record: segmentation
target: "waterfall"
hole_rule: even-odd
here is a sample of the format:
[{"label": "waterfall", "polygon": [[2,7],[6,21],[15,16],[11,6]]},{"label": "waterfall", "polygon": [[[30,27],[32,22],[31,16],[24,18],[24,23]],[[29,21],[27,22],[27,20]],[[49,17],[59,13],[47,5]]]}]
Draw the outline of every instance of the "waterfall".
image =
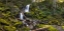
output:
[{"label": "waterfall", "polygon": [[22,11],[21,10],[20,16],[20,20],[23,20],[24,18],[24,14],[22,13],[29,12],[29,10],[30,4],[27,4],[25,10],[24,8],[24,12]]},{"label": "waterfall", "polygon": [[[25,19],[24,21],[24,14],[25,13],[27,12],[28,14],[29,10],[31,4],[27,4],[24,10],[24,11],[23,13],[21,10],[20,16],[20,20],[23,20],[22,23],[23,21],[23,25],[24,24],[31,29],[29,30],[31,31],[32,28],[33,30],[33,23],[32,25],[29,21],[30,25],[29,26],[28,21],[27,23]],[[32,0],[32,2],[35,2],[35,0]],[[35,22],[34,21],[34,23],[35,23]],[[35,26],[35,25],[34,24],[34,26]]]},{"label": "waterfall", "polygon": [[29,10],[30,4],[27,4],[25,10],[25,12],[29,12]]},{"label": "waterfall", "polygon": [[[30,4],[27,4],[25,10],[24,8],[24,12],[22,13],[21,11],[20,15],[20,19],[23,20],[24,19],[24,15],[22,14],[26,12],[29,12]],[[35,0],[32,0],[32,2],[35,2]]]},{"label": "waterfall", "polygon": [[23,15],[24,17],[23,13],[20,13],[20,20],[23,20]]}]

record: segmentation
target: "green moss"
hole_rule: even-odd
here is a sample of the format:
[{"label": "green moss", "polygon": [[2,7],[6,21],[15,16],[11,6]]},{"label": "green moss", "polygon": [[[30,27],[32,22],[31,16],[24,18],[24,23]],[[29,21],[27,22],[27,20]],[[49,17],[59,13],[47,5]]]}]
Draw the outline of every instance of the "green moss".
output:
[{"label": "green moss", "polygon": [[64,29],[64,26],[61,27]]},{"label": "green moss", "polygon": [[0,19],[0,23],[8,24],[9,26],[10,22],[5,19]]},{"label": "green moss", "polygon": [[13,26],[4,26],[5,30],[10,31],[15,31],[17,29]]},{"label": "green moss", "polygon": [[50,31],[59,31],[57,29],[52,26],[51,26],[47,29]]},{"label": "green moss", "polygon": [[41,28],[45,25],[41,24],[37,24],[36,26],[37,28]]},{"label": "green moss", "polygon": [[24,27],[23,26],[22,31],[28,31],[31,30],[27,27]]},{"label": "green moss", "polygon": [[59,31],[57,29],[50,25],[46,25],[40,24],[36,26],[39,28],[48,28],[49,31]]}]

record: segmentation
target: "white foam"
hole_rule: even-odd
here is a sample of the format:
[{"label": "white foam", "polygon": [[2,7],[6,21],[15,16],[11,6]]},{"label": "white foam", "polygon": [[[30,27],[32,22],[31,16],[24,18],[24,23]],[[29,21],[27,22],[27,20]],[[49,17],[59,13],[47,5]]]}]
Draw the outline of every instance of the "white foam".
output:
[{"label": "white foam", "polygon": [[25,12],[29,12],[29,10],[30,4],[28,4],[27,6],[26,4]]},{"label": "white foam", "polygon": [[23,15],[24,17],[23,13],[20,13],[20,19],[23,20]]}]

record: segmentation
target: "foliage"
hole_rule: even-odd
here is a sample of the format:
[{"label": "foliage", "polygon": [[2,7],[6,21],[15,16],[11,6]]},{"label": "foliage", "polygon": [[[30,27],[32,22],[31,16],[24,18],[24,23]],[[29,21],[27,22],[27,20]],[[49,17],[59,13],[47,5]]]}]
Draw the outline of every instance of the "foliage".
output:
[{"label": "foliage", "polygon": [[[31,0],[7,0],[7,3],[6,0],[0,0],[0,30],[1,31],[1,29],[3,29],[9,31],[16,31],[17,29],[21,31],[21,29],[24,31],[26,31],[27,30],[28,31],[30,29],[26,27],[21,27],[23,28],[19,27],[21,28],[17,27],[22,25],[22,22],[16,18],[16,14],[17,16],[21,10],[28,4],[31,4],[30,8],[30,12],[25,14],[26,16],[27,17],[31,19],[36,19],[41,20],[41,23],[44,22],[44,24],[48,24],[53,25],[51,24],[56,25],[64,25],[64,21],[63,23],[64,19],[64,2],[60,3],[61,2],[56,2],[56,6],[58,7],[54,8],[53,6],[53,2],[50,0],[46,0],[38,3],[36,2],[37,3],[32,3]],[[50,26],[49,31],[53,31],[51,30],[56,31],[56,29],[52,27],[51,28]],[[44,27],[42,26],[44,25],[40,24],[36,26],[39,28]],[[54,9],[56,10],[53,10]],[[40,25],[41,25],[41,26],[40,27]],[[24,30],[24,29],[25,29],[25,30]]]},{"label": "foliage", "polygon": [[51,31],[59,31],[57,29],[52,26],[50,26],[48,30]]}]

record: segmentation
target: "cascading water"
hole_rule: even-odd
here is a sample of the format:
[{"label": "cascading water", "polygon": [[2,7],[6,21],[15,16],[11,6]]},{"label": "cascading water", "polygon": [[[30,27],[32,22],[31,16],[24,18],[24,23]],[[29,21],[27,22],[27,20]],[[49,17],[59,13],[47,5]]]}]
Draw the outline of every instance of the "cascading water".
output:
[{"label": "cascading water", "polygon": [[29,10],[30,4],[27,4],[25,10],[25,12],[29,12]]},{"label": "cascading water", "polygon": [[24,14],[25,12],[29,12],[29,10],[30,4],[27,4],[25,9],[23,13],[22,11],[20,14],[20,20],[24,20]]},{"label": "cascading water", "polygon": [[23,20],[23,16],[24,16],[22,12],[20,14],[20,20]]},{"label": "cascading water", "polygon": [[[23,20],[24,18],[24,17],[23,13],[27,12],[29,12],[29,8],[31,4],[27,4],[25,8],[24,12],[21,12],[20,15],[20,20]],[[34,0],[32,0],[32,3],[36,1]]]},{"label": "cascading water", "polygon": [[[22,21],[23,23],[24,24],[31,29],[33,28],[33,22],[32,25],[30,22],[32,22],[32,21],[28,22],[30,23],[30,25],[27,24],[29,23],[24,21],[26,21],[24,18],[24,13],[28,12],[27,13],[29,12],[30,5],[32,4],[27,4],[24,10],[24,12],[21,12],[20,15],[20,20],[24,20]],[[32,0],[32,3],[36,1],[34,0]],[[30,31],[31,31],[31,30],[30,29]]]}]

